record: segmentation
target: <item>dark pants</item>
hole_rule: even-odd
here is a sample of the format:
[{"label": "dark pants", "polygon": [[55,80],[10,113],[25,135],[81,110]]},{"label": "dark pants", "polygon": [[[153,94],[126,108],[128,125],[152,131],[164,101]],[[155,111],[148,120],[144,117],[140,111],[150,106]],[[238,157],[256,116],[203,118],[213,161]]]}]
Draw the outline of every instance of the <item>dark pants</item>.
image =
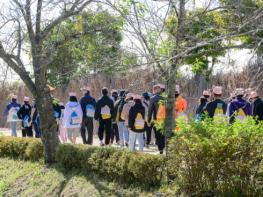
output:
[{"label": "dark pants", "polygon": [[146,137],[146,144],[149,145],[151,141],[152,133],[152,126],[149,127],[146,123],[145,125]]},{"label": "dark pants", "polygon": [[117,143],[119,140],[119,135],[117,123],[112,123],[111,136],[111,142],[112,144],[114,140],[114,136]]},{"label": "dark pants", "polygon": [[[83,144],[88,144],[92,145],[93,143],[93,118],[85,117],[82,122],[81,129],[81,134],[83,142]],[[87,139],[86,135],[86,130],[87,128],[88,137]]]},{"label": "dark pants", "polygon": [[165,147],[165,135],[163,134],[158,130],[155,129],[157,128],[153,127],[155,133],[156,141],[158,148],[159,151],[162,152],[163,152],[163,151]]},{"label": "dark pants", "polygon": [[33,135],[32,126],[28,127],[22,128],[22,137],[33,137]]},{"label": "dark pants", "polygon": [[103,141],[101,140],[103,140],[104,132],[105,130],[105,144],[108,145],[110,141],[111,134],[112,120],[113,119],[108,119],[106,120],[100,120],[99,123],[99,129],[98,134],[99,140]]},{"label": "dark pants", "polygon": [[34,121],[33,126],[35,133],[35,137],[37,138],[41,138],[41,133],[40,126],[36,121],[35,123]]}]

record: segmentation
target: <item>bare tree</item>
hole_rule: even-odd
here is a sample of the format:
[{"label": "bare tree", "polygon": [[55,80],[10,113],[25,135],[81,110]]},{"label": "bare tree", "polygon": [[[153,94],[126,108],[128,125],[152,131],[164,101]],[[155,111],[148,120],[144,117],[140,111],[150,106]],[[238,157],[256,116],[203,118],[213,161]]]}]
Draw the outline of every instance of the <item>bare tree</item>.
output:
[{"label": "bare tree", "polygon": [[[42,0],[11,0],[6,2],[1,11],[0,38],[0,56],[6,63],[10,67],[17,73],[29,89],[36,100],[37,107],[39,111],[41,119],[41,130],[43,134],[42,140],[44,144],[45,154],[45,162],[50,163],[54,162],[56,149],[58,144],[58,138],[57,127],[53,116],[52,101],[49,89],[47,87],[47,79],[46,74],[50,63],[56,53],[57,48],[69,39],[74,39],[76,35],[68,35],[62,40],[57,40],[57,42],[49,42],[49,37],[53,30],[61,25],[61,23],[71,17],[78,14],[86,8],[91,2],[91,0],[50,0],[46,1]],[[33,76],[28,71],[29,67],[24,62],[26,56],[31,61],[27,62],[33,67]]]}]

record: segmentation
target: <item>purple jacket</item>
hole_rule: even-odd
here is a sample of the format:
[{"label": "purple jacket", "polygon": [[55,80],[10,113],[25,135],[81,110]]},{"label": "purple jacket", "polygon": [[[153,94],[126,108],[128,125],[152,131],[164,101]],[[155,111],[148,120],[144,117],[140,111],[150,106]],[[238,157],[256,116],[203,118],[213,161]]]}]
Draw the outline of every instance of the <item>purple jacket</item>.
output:
[{"label": "purple jacket", "polygon": [[238,97],[238,98],[232,101],[231,102],[229,105],[229,109],[228,109],[229,114],[228,114],[230,118],[230,123],[233,123],[235,119],[235,115],[234,113],[239,110],[243,110],[243,112],[244,112],[246,116],[248,116],[252,115],[252,113],[251,104],[245,100],[241,97]]}]

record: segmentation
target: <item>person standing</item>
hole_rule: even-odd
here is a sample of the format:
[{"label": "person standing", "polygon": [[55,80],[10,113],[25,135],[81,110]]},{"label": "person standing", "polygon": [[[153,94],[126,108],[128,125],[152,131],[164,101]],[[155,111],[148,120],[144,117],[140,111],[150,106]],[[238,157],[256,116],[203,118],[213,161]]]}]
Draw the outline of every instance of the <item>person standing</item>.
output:
[{"label": "person standing", "polygon": [[163,100],[165,99],[161,96],[162,92],[161,88],[159,84],[153,86],[153,92],[154,96],[150,98],[150,102],[148,112],[148,123],[154,122],[153,123],[153,128],[155,133],[156,141],[160,154],[164,154],[163,153],[165,146],[165,136],[159,127],[154,123],[157,119],[157,115],[160,103],[159,101]]},{"label": "person standing", "polygon": [[217,117],[224,117],[226,113],[227,108],[227,104],[221,99],[222,97],[223,90],[221,86],[214,86],[212,90],[212,95],[214,98],[214,100],[209,102],[206,106],[204,110],[204,111],[208,113],[208,117],[212,118]]},{"label": "person standing", "polygon": [[28,97],[24,97],[24,103],[17,113],[17,115],[20,120],[22,120],[22,137],[33,137],[32,127],[31,120],[31,112],[32,108],[30,104],[29,105],[30,98]]},{"label": "person standing", "polygon": [[17,137],[17,122],[19,122],[20,121],[17,115],[18,110],[22,107],[21,106],[18,102],[17,104],[17,97],[16,95],[12,95],[11,101],[8,104],[5,109],[3,113],[3,116],[7,118],[7,121],[10,125],[11,132],[11,136]]},{"label": "person standing", "polygon": [[139,145],[139,151],[143,151],[144,145],[144,136],[143,136],[145,129],[145,109],[141,101],[141,96],[139,95],[135,95],[134,98],[134,105],[130,108],[129,112],[128,121],[129,133],[130,131],[129,138],[129,151],[135,151],[136,139],[138,139]]},{"label": "person standing", "polygon": [[[93,129],[94,129],[93,125],[93,121],[95,113],[96,103],[95,99],[91,96],[91,88],[89,87],[85,87],[84,90],[86,91],[84,96],[80,99],[80,103],[82,110],[83,114],[83,118],[81,128],[81,134],[83,142],[83,144],[88,144],[92,145],[93,143]],[[88,139],[86,136],[86,129],[87,131],[88,135]]]},{"label": "person standing", "polygon": [[115,102],[114,107],[114,118],[116,122],[118,127],[119,139],[119,143],[121,148],[123,148],[125,143],[128,143],[128,130],[126,126],[125,125],[125,121],[121,116],[123,109],[124,106],[126,102],[125,99],[126,98],[125,94],[125,90],[121,90],[119,94],[119,99]]},{"label": "person standing", "polygon": [[63,102],[61,102],[59,103],[61,110],[61,117],[59,123],[59,131],[60,139],[62,143],[66,143],[67,141],[67,129],[63,126],[62,121],[62,120],[64,116],[64,114],[65,106]]},{"label": "person standing", "polygon": [[263,102],[261,98],[259,97],[256,91],[252,91],[250,94],[250,98],[252,102],[252,114],[253,118],[255,118],[258,124],[259,121],[263,121]]},{"label": "person standing", "polygon": [[101,147],[102,146],[104,145],[103,141],[104,135],[104,130],[105,132],[105,145],[109,145],[110,141],[110,138],[112,123],[114,109],[114,105],[113,101],[108,95],[108,89],[105,87],[103,87],[101,93],[102,91],[102,96],[98,101],[96,105],[95,112],[95,117],[94,115],[95,120],[99,121],[99,129],[98,134],[100,142]]},{"label": "person standing", "polygon": [[243,121],[246,116],[252,115],[251,108],[251,107],[250,103],[246,101],[243,97],[245,93],[245,92],[243,88],[237,88],[235,92],[236,94],[236,99],[232,100],[229,105],[228,113],[229,117],[229,122],[232,123],[237,119],[241,121]]},{"label": "person standing", "polygon": [[63,117],[62,120],[62,125],[67,131],[67,136],[70,141],[74,144],[76,144],[76,138],[79,136],[81,124],[82,123],[83,113],[81,107],[81,106],[78,102],[75,92],[70,92],[69,95],[69,102],[66,104]]},{"label": "person standing", "polygon": [[35,133],[35,137],[37,138],[41,138],[40,122],[40,117],[36,106],[35,99],[32,104],[32,108],[31,113],[32,121],[31,125],[34,129]]},{"label": "person standing", "polygon": [[[117,124],[115,106],[114,109],[114,114],[111,133],[111,138],[110,142],[112,145],[114,141],[114,137],[116,139],[116,143],[119,144],[119,137],[118,126]],[[111,98],[112,98],[114,102],[114,106],[118,99],[118,91],[116,90],[112,90],[111,93]]]},{"label": "person standing", "polygon": [[[150,102],[150,94],[148,92],[144,92],[142,95],[142,105],[144,106],[145,110],[145,117],[147,120],[148,115],[148,111]],[[148,148],[150,144],[152,137],[152,125],[148,124],[146,123],[148,122],[145,122],[145,126],[146,138],[146,147]]]}]

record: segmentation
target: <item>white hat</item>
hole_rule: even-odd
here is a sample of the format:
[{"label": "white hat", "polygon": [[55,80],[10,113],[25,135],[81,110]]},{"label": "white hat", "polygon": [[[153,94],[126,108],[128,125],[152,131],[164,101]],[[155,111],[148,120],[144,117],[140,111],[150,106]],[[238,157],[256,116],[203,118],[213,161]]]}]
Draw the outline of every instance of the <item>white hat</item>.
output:
[{"label": "white hat", "polygon": [[235,91],[235,92],[237,96],[242,95],[246,94],[245,93],[245,90],[242,88],[237,88]]},{"label": "white hat", "polygon": [[256,91],[252,91],[250,94],[250,98],[254,98],[258,97],[258,95]]},{"label": "white hat", "polygon": [[176,92],[179,93],[180,93],[180,86],[178,85],[176,85]]},{"label": "white hat", "polygon": [[204,96],[210,96],[210,92],[208,90],[204,90],[203,93]]},{"label": "white hat", "polygon": [[213,93],[219,95],[221,95],[223,91],[221,86],[214,86],[213,89]]},{"label": "white hat", "polygon": [[138,94],[134,95],[134,99],[140,100],[141,98],[142,100],[142,96],[140,95],[136,95]]},{"label": "white hat", "polygon": [[60,106],[64,106],[64,103],[62,102],[59,103]]},{"label": "white hat", "polygon": [[163,84],[159,84],[159,87],[162,89],[166,89],[166,86]]},{"label": "white hat", "polygon": [[114,92],[118,93],[119,92],[115,89],[111,90],[111,93],[115,93]]},{"label": "white hat", "polygon": [[12,98],[13,99],[17,99],[17,95],[14,95],[13,93]]},{"label": "white hat", "polygon": [[154,87],[152,88],[160,87],[160,84],[156,84],[152,86]]},{"label": "white hat", "polygon": [[25,96],[24,99],[24,101],[29,102],[30,100],[30,98]]},{"label": "white hat", "polygon": [[126,95],[126,99],[133,98],[135,95],[133,93],[129,93]]},{"label": "white hat", "polygon": [[70,96],[75,96],[76,98],[76,93],[74,92],[69,92],[69,96],[72,97]]}]

